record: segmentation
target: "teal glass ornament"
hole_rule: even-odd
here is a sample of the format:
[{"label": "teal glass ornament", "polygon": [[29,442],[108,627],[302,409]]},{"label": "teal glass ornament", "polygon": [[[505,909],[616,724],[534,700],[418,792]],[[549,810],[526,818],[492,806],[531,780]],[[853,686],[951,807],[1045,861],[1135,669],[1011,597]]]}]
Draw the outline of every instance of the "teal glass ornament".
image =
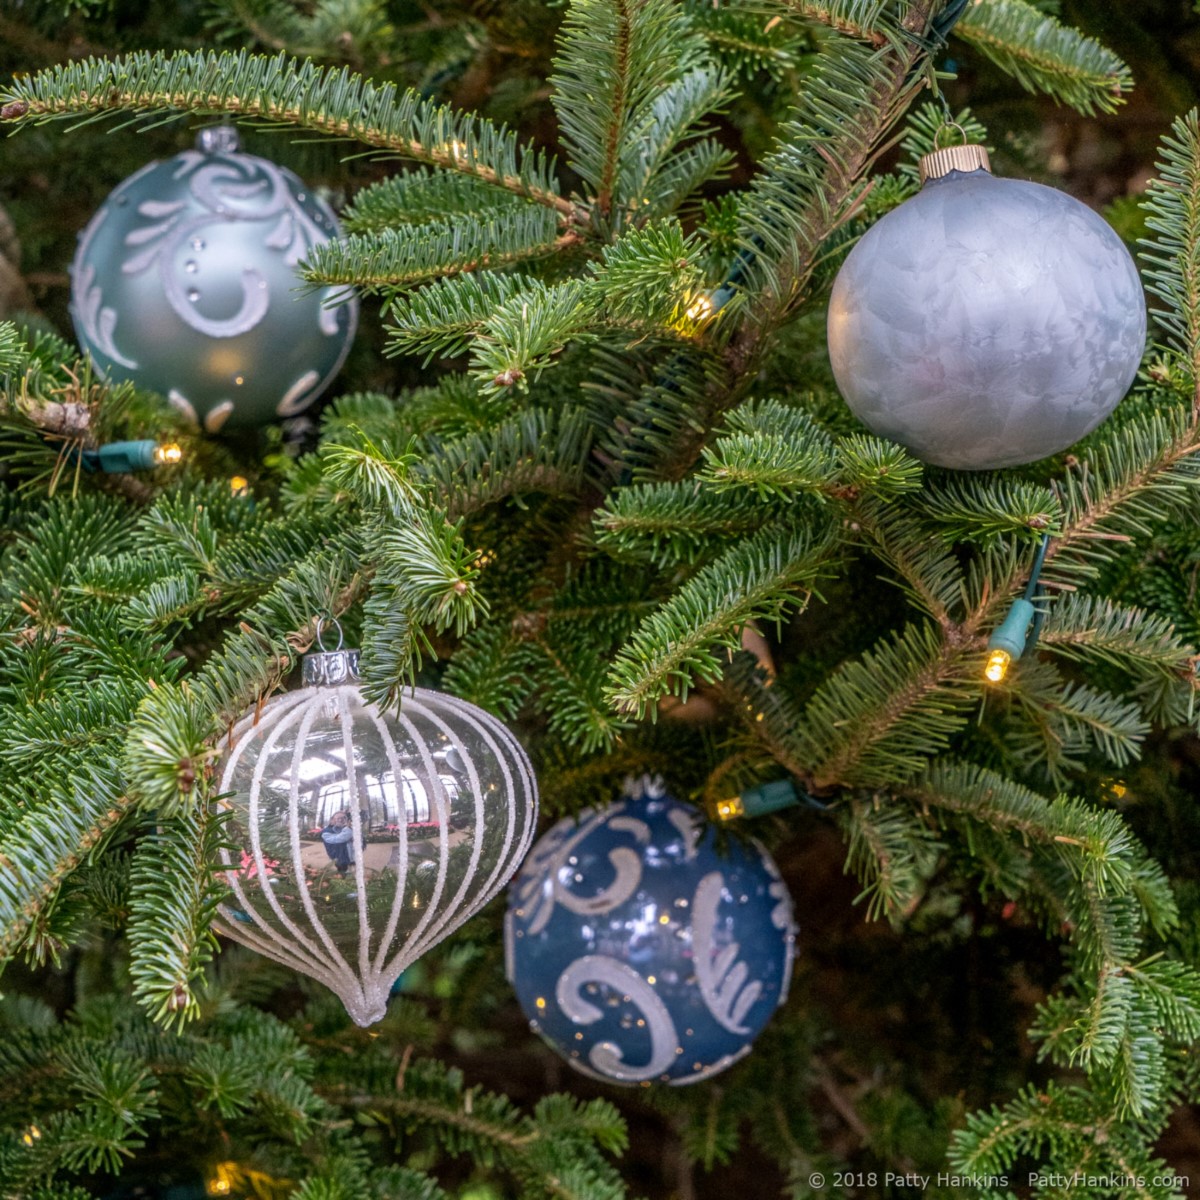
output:
[{"label": "teal glass ornament", "polygon": [[206,431],[257,426],[299,414],[331,383],[348,351],[357,325],[357,301],[342,288],[307,289],[296,269],[312,248],[340,235],[332,209],[289,170],[239,149],[236,132],[228,126],[201,130],[195,149],[143,167],[109,195],[81,236],[71,271],[71,313],[78,339],[98,370],[111,381],[129,381],[165,396],[174,407]]},{"label": "teal glass ornament", "polygon": [[852,249],[835,279],[828,312],[828,344],[835,381],[851,410],[872,432],[899,443],[928,464],[963,470],[995,469],[1032,462],[1062,450],[1088,434],[1108,416],[1132,384],[1145,347],[1146,301],[1135,263],[1116,232],[1097,214],[1066,193],[1033,182],[993,177],[982,146],[958,146],[937,151],[922,159],[922,191],[881,218]]}]

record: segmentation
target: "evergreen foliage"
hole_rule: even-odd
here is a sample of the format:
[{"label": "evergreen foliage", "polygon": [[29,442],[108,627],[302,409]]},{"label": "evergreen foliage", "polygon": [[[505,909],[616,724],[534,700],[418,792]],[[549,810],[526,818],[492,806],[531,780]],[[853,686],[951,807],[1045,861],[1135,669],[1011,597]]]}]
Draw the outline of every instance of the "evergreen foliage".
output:
[{"label": "evergreen foliage", "polygon": [[[1146,1176],[1145,1187],[1081,1185],[1071,1195],[1180,1196],[1155,1146],[1175,1105],[1200,1094],[1200,946],[1191,932],[1200,904],[1111,798],[1144,757],[1199,731],[1197,563],[1200,129],[1195,112],[1177,121],[1148,197],[1145,258],[1162,344],[1121,412],[1068,454],[1020,471],[965,476],[933,469],[853,424],[821,377],[776,385],[850,240],[913,191],[915,159],[947,135],[942,107],[920,106],[948,38],[980,51],[1023,86],[1088,113],[1114,110],[1132,82],[1116,55],[1022,0],[739,0],[718,6],[657,0],[571,0],[541,74],[561,147],[444,102],[432,75],[465,76],[560,18],[528,0],[415,27],[428,64],[406,63],[392,5],[226,0],[207,17],[219,37],[277,52],[180,48],[91,56],[17,76],[0,91],[0,119],[14,131],[59,119],[152,130],[176,116],[223,116],[342,143],[347,236],[312,253],[304,279],[360,289],[379,308],[397,379],[334,399],[299,457],[266,436],[258,445],[205,442],[156,397],[99,381],[65,341],[31,322],[0,322],[0,428],[7,454],[0,504],[0,956],[18,985],[0,1005],[0,1195],[94,1197],[188,1132],[190,1165],[233,1195],[436,1200],[478,1184],[492,1195],[619,1200],[630,1115],[663,1123],[689,1160],[714,1170],[760,1148],[799,1198],[816,1172],[929,1169],[987,1178],[976,1193],[1001,1198],[1028,1166],[1033,1196],[1063,1195],[1055,1176]],[[820,947],[802,942],[803,986],[751,1057],[718,1080],[665,1096],[585,1100],[506,1026],[497,923],[483,917],[419,965],[377,1032],[349,1030],[333,1002],[271,965],[219,948],[210,926],[224,884],[214,870],[224,835],[213,770],[232,722],[281,687],[333,617],[362,648],[368,694],[391,706],[414,681],[451,690],[513,721],[532,751],[547,812],[578,814],[633,772],[667,772],[673,790],[710,802],[786,774],[808,803],[764,825],[784,860],[801,841],[838,838],[866,918],[887,920],[914,948],[905,966],[1011,921],[1062,947],[1062,959],[1021,1013],[1039,1060],[931,1105],[892,1068],[863,1076],[850,1103],[824,1050]],[[1040,641],[997,687],[981,675],[990,633],[1026,586],[1047,533]],[[136,478],[83,473],[78,453],[119,437],[172,437],[184,445],[185,465]],[[754,167],[725,144],[754,87],[765,97]],[[55,1007],[26,993],[59,964],[75,970],[76,992]],[[829,1101],[855,1133],[854,1145],[829,1140],[814,1109]],[[505,1064],[519,1053],[537,1064],[542,1095],[523,1094]],[[900,165],[870,174],[897,142]],[[520,71],[493,89],[521,92]]]}]

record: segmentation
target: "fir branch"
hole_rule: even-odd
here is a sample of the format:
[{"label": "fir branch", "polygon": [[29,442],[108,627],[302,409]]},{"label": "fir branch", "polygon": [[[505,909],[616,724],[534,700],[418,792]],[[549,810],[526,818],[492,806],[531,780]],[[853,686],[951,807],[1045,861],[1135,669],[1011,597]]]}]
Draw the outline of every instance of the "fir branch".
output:
[{"label": "fir branch", "polygon": [[[695,677],[710,683],[720,676],[721,668],[716,649],[739,650],[741,629],[752,620],[779,620],[785,612],[804,605],[808,595],[829,568],[833,541],[829,530],[790,529],[787,525],[771,525],[705,567],[651,617],[647,618],[618,654],[610,675],[609,696],[619,711],[641,716],[660,698],[671,693],[685,698]],[[804,596],[793,594],[802,588]]]},{"label": "fir branch", "polygon": [[916,0],[898,22],[882,8],[877,31],[885,40],[877,51],[843,39],[831,40],[794,116],[780,130],[780,147],[763,162],[762,171],[739,206],[742,269],[740,283],[753,300],[721,350],[723,368],[701,396],[701,406],[658,458],[661,477],[682,478],[701,451],[720,415],[740,403],[767,355],[772,334],[805,299],[825,243],[850,216],[864,192],[860,181],[920,83],[919,67],[927,51],[922,41],[939,0]]},{"label": "fir branch", "polygon": [[505,1097],[474,1087],[465,1089],[461,1073],[430,1060],[413,1064],[404,1072],[402,1088],[393,1096],[368,1095],[345,1083],[330,1091],[343,1106],[396,1118],[406,1127],[426,1129],[453,1152],[469,1154],[478,1163],[498,1162],[525,1183],[525,1193],[563,1200],[623,1200],[625,1192],[617,1173],[596,1148],[618,1153],[626,1144],[625,1126],[615,1108],[606,1099],[581,1102],[565,1096],[543,1097],[532,1115],[521,1114]]},{"label": "fir branch", "polygon": [[414,170],[399,173],[360,190],[341,214],[341,224],[347,233],[364,234],[404,225],[420,225],[432,222],[443,222],[449,217],[483,219],[497,209],[508,209],[521,204],[521,200],[495,186],[472,176],[445,171]]},{"label": "fir branch", "polygon": [[617,716],[606,701],[605,681],[610,662],[610,644],[587,629],[561,622],[532,638],[522,659],[538,697],[538,705],[547,715],[549,727],[567,744],[586,754],[611,749],[620,734],[632,727],[632,722]]},{"label": "fir branch", "polygon": [[[383,0],[318,0],[302,12],[284,0],[219,0],[222,20],[209,21],[210,26],[227,36],[244,30],[262,45],[286,51],[298,58],[333,59],[358,66],[366,55],[374,57],[392,41],[396,33],[388,21]],[[227,30],[225,21],[235,21],[239,29]]]},{"label": "fir branch", "polygon": [[874,47],[881,48],[888,44],[888,34],[879,27],[887,7],[886,0],[780,0],[780,6],[803,20],[821,24],[845,36],[870,43]]},{"label": "fir branch", "polygon": [[[656,175],[663,169],[676,146],[695,131],[699,122],[723,103],[726,85],[720,73],[709,67],[704,39],[692,27],[683,8],[666,0],[574,0],[561,27],[556,64],[554,102],[563,138],[569,149],[571,165],[591,188],[598,217],[603,223],[639,214]],[[708,169],[718,168],[726,159],[718,152]],[[661,190],[672,196],[680,190],[677,182]],[[656,211],[666,208],[660,193]],[[704,171],[690,171],[700,181]]]},{"label": "fir branch", "polygon": [[1024,0],[987,0],[967,6],[953,31],[979,50],[1014,78],[1029,92],[1042,92],[1086,115],[1115,111],[1133,87],[1133,75],[1117,55]]},{"label": "fir branch", "polygon": [[1173,682],[1190,669],[1195,649],[1183,643],[1166,617],[1142,609],[1118,605],[1102,597],[1074,594],[1059,597],[1051,608],[1039,637],[1039,645],[1062,657],[1077,661],[1099,660],[1143,675],[1162,675]]},{"label": "fir branch", "polygon": [[741,406],[728,419],[729,431],[718,437],[714,445],[704,450],[704,464],[697,476],[714,489],[733,488],[752,490],[760,499],[791,496],[800,491],[820,492],[831,489],[839,466],[832,441],[804,410],[775,401],[763,401]]},{"label": "fir branch", "polygon": [[578,408],[564,406],[555,410],[531,408],[483,433],[477,433],[442,444],[416,475],[426,487],[433,487],[449,519],[456,520],[505,499],[533,494],[572,495],[579,493],[591,447],[592,433],[586,414]]},{"label": "fir branch", "polygon": [[911,813],[897,806],[852,800],[842,814],[841,825],[848,841],[845,869],[858,877],[864,888],[855,901],[868,900],[867,917],[873,921],[883,915],[894,921],[910,913],[919,902],[938,862],[941,846],[932,831]]},{"label": "fir branch", "polygon": [[1191,377],[1193,392],[1193,421],[1200,405],[1200,267],[1195,250],[1200,243],[1200,116],[1195,109],[1174,121],[1171,132],[1161,140],[1158,176],[1150,183],[1144,204],[1147,228],[1158,236],[1142,241],[1148,288],[1164,305],[1155,310],[1155,318],[1165,327],[1170,344],[1182,357]]},{"label": "fir branch", "polygon": [[597,545],[618,558],[644,559],[665,568],[679,562],[694,563],[734,538],[752,533],[779,515],[780,506],[747,506],[740,495],[710,491],[694,480],[675,483],[643,484],[610,490],[607,502],[592,515]]},{"label": "fir branch", "polygon": [[0,93],[3,119],[17,126],[70,117],[98,118],[125,113],[187,112],[226,115],[269,123],[293,125],[333,137],[353,139],[378,150],[467,173],[555,210],[568,223],[576,220],[575,206],[556,192],[546,159],[539,152],[519,151],[514,135],[481,119],[463,115],[423,99],[411,90],[398,96],[393,85],[377,86],[344,69],[326,69],[282,55],[268,57],[242,53],[177,52],[171,55],[141,52],[113,59],[90,59],[56,66],[21,77]]},{"label": "fir branch", "polygon": [[425,366],[435,357],[452,357],[464,353],[485,322],[500,305],[526,293],[530,286],[530,279],[522,274],[485,272],[447,276],[414,291],[402,292],[391,299],[385,307],[389,354],[423,354]]},{"label": "fir branch", "polygon": [[41,909],[53,899],[68,876],[98,848],[129,812],[133,803],[115,780],[89,765],[80,765],[70,776],[49,782],[48,793],[37,806],[26,806],[19,826],[8,830],[0,844],[0,860],[5,868],[0,876],[0,963],[12,957]]},{"label": "fir branch", "polygon": [[202,804],[196,804],[190,812],[174,818],[156,818],[153,829],[143,833],[133,860],[129,935],[132,953],[130,969],[134,994],[155,1019],[169,1025],[180,1025],[197,1017],[200,1010],[192,989],[217,945],[210,928],[217,906],[228,889],[211,871],[221,845],[222,818]]},{"label": "fir branch", "polygon": [[923,515],[935,522],[946,541],[971,541],[988,545],[1003,538],[1016,537],[1027,541],[1060,534],[1063,518],[1061,502],[1051,490],[1039,484],[998,476],[985,479],[952,478],[922,498]]},{"label": "fir branch", "polygon": [[836,439],[836,449],[840,465],[840,482],[843,499],[863,494],[873,495],[882,500],[890,500],[921,488],[924,467],[901,447],[885,440],[866,435],[853,435]]},{"label": "fir branch", "polygon": [[814,269],[820,247],[849,216],[861,175],[877,152],[879,144],[899,118],[918,82],[910,74],[925,52],[913,34],[923,33],[935,3],[912,4],[900,24],[882,20],[878,28],[886,44],[877,52],[851,41],[831,40],[795,114],[780,130],[780,147],[763,161],[761,172],[740,207],[743,243],[749,256],[746,284],[756,300],[741,338],[729,350],[744,360],[766,326],[773,326],[799,303]]},{"label": "fir branch", "polygon": [[1123,766],[1138,756],[1140,746],[1149,730],[1149,725],[1136,701],[1103,692],[1086,684],[1065,682],[1050,663],[1031,661],[1013,676],[1009,686],[1023,719],[1031,725],[1035,735],[1026,750],[1035,761],[1044,761],[1053,778],[1061,782],[1065,771],[1082,765],[1084,755],[1094,749],[1115,766]]},{"label": "fir branch", "polygon": [[553,212],[528,205],[492,212],[477,220],[455,219],[381,230],[371,234],[356,234],[312,247],[301,276],[311,283],[322,285],[351,285],[361,290],[407,287],[443,276],[516,264],[563,250],[579,241],[576,233],[557,234],[558,224]]},{"label": "fir branch", "polygon": [[583,283],[577,280],[569,280],[563,283],[548,286],[540,284],[497,306],[482,325],[473,345],[471,372],[486,394],[496,395],[518,386],[524,388],[546,368],[569,340],[582,337],[594,321],[594,307]]},{"label": "fir branch", "polygon": [[1054,488],[1065,513],[1062,533],[1049,544],[1044,576],[1051,585],[1073,585],[1094,577],[1100,565],[1112,558],[1111,544],[1145,536],[1172,515],[1190,512],[1197,503],[1200,474],[1200,434],[1184,412],[1166,410],[1151,413],[1114,429],[1088,459],[1069,465]]},{"label": "fir branch", "polygon": [[931,626],[914,624],[855,660],[842,664],[818,689],[805,708],[796,736],[803,739],[813,785],[820,790],[840,786],[895,786],[922,769],[929,759],[946,748],[952,735],[964,726],[968,709],[974,704],[980,684],[966,672],[963,651],[951,649]]},{"label": "fir branch", "polygon": [[923,536],[923,530],[912,514],[900,505],[888,505],[873,499],[868,499],[853,508],[855,520],[864,538],[874,551],[896,574],[903,589],[909,598],[949,632],[952,624],[950,613],[962,600],[965,580],[958,561],[950,550]]},{"label": "fir branch", "polygon": [[966,818],[1006,835],[1015,835],[1023,844],[1040,844],[1066,867],[1072,877],[1101,893],[1127,894],[1135,889],[1140,866],[1135,853],[1136,844],[1128,827],[1117,812],[1099,810],[1070,796],[1050,800],[995,771],[974,764],[942,758],[931,764],[927,771],[900,789],[898,794],[924,807]]},{"label": "fir branch", "polygon": [[769,0],[761,6],[743,3],[715,6],[702,0],[687,0],[688,14],[698,31],[702,33],[725,67],[748,81],[765,75],[776,81],[786,81],[795,70],[808,46],[807,31],[781,19],[788,10],[784,4],[775,5]]},{"label": "fir branch", "polygon": [[488,600],[479,590],[478,578],[481,568],[477,553],[465,545],[462,535],[462,521],[452,522],[435,510],[413,508],[399,521],[390,515],[371,528],[367,539],[378,585],[393,589],[392,598],[416,623],[431,625],[438,633],[452,626],[459,637],[489,610]]}]

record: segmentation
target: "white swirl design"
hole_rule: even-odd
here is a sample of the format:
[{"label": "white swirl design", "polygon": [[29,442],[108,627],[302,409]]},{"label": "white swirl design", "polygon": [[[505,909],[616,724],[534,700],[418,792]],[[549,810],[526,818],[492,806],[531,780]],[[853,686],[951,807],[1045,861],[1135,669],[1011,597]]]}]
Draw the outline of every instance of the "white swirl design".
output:
[{"label": "white swirl design", "polygon": [[582,996],[581,989],[585,984],[596,983],[606,985],[625,997],[642,1012],[651,1041],[650,1060],[641,1067],[625,1063],[622,1049],[613,1042],[603,1041],[593,1046],[588,1057],[592,1066],[606,1078],[626,1083],[642,1082],[664,1074],[674,1062],[679,1042],[673,1021],[664,1003],[651,986],[633,968],[609,956],[589,955],[576,960],[565,969],[557,982],[555,995],[558,1006],[573,1023],[584,1026],[592,1024],[603,1016],[602,1010]]},{"label": "white swirl design", "polygon": [[277,405],[276,411],[279,416],[291,416],[297,414],[310,402],[316,386],[321,380],[316,370],[309,370],[293,382]]},{"label": "white swirl design", "polygon": [[746,1015],[762,993],[764,987],[760,981],[746,982],[749,970],[745,962],[737,962],[740,946],[733,941],[718,951],[715,947],[715,926],[724,880],[720,872],[711,872],[702,878],[696,890],[693,903],[693,945],[697,980],[702,997],[712,1016],[726,1030],[739,1035],[749,1033],[749,1027],[742,1023]]},{"label": "white swirl design", "polygon": [[[134,276],[157,264],[165,297],[175,313],[190,327],[211,338],[231,338],[257,327],[269,310],[270,298],[266,279],[252,265],[242,269],[242,299],[238,311],[228,318],[213,319],[199,314],[175,268],[176,255],[188,241],[201,238],[207,227],[237,221],[273,223],[262,244],[283,252],[284,261],[294,268],[312,246],[329,239],[295,199],[282,172],[275,164],[251,155],[212,158],[192,151],[179,156],[181,164],[174,177],[181,178],[192,172],[188,184],[190,195],[205,211],[187,218],[185,202],[144,201],[137,212],[159,223],[135,229],[125,236],[126,246],[147,248],[125,260],[121,273]],[[330,335],[329,322],[322,321],[321,330]]]},{"label": "white swirl design", "polygon": [[114,339],[117,315],[113,308],[102,306],[102,288],[94,282],[96,273],[94,265],[88,264],[80,267],[77,288],[78,301],[76,310],[80,324],[89,340],[112,361],[133,370],[138,366],[137,362],[124,355],[117,349]]},{"label": "white swirl design", "polygon": [[672,807],[667,814],[667,818],[670,822],[679,832],[683,839],[685,854],[685,861],[691,861],[696,857],[698,845],[702,831],[701,825],[693,813],[682,807]]},{"label": "white swirl design", "polygon": [[199,426],[199,418],[195,408],[191,401],[176,388],[171,388],[168,392],[168,400],[171,406],[194,426]]},{"label": "white swirl design", "polygon": [[608,858],[615,874],[614,881],[605,889],[592,897],[580,897],[571,891],[566,881],[571,875],[569,860],[573,850],[599,826],[607,823],[611,829],[631,833],[639,844],[648,844],[650,837],[649,827],[639,819],[619,816],[626,806],[618,804],[583,821],[573,835],[567,836],[573,826],[570,820],[562,821],[538,844],[517,886],[517,902],[522,908],[537,898],[528,929],[531,936],[540,933],[551,920],[556,903],[579,915],[595,915],[610,911],[629,898],[638,888],[642,875],[642,856],[631,847],[616,847],[609,851]]}]

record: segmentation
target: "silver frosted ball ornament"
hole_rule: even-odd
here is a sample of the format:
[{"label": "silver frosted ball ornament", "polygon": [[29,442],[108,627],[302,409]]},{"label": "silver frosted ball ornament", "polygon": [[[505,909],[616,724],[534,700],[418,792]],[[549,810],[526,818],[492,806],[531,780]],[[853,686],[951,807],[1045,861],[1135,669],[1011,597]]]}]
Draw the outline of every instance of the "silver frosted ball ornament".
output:
[{"label": "silver frosted ball ornament", "polygon": [[237,133],[227,126],[201,130],[196,148],[164,161],[150,163],[118,186],[107,198],[82,234],[71,270],[71,313],[78,339],[100,372],[112,381],[128,381],[166,396],[172,405],[205,430],[258,426],[300,413],[330,384],[347,354],[357,325],[357,301],[339,289],[308,290],[296,270],[309,251],[341,233],[331,208],[291,171],[238,149]]},{"label": "silver frosted ball ornament", "polygon": [[872,432],[897,442],[931,465],[967,470],[1002,468],[1035,461],[1066,448],[1096,428],[1112,411],[1133,382],[1145,345],[1146,301],[1134,261],[1114,230],[1098,215],[1065,193],[1036,183],[993,177],[982,146],[961,146],[938,151],[922,159],[923,189],[877,222],[849,253],[834,283],[828,315],[828,345],[836,383],[852,411]]},{"label": "silver frosted ball ornament", "polygon": [[220,853],[229,892],[218,912],[218,928],[227,936],[326,985],[339,996],[354,1022],[366,1026],[383,1018],[391,990],[404,970],[480,910],[509,880],[532,842],[537,814],[536,782],[528,758],[510,731],[490,713],[459,699],[421,688],[404,692],[399,708],[383,709],[366,699],[360,687],[357,650],[308,654],[304,660],[305,688],[277,696],[236,724],[220,764],[221,805],[228,814],[226,846]]}]

